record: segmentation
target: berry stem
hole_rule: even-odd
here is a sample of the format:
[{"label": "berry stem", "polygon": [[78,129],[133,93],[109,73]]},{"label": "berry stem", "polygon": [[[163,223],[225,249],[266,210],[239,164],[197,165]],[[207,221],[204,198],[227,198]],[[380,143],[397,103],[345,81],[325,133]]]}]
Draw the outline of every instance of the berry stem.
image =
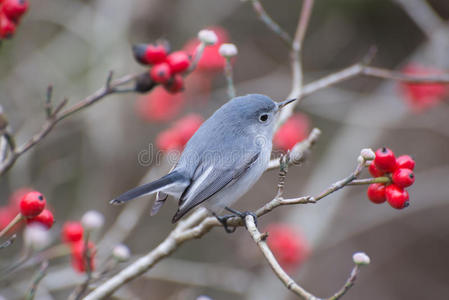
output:
[{"label": "berry stem", "polygon": [[375,178],[371,178],[354,180],[351,182],[347,184],[349,185],[363,185],[375,183],[390,183],[391,181],[392,180],[388,177],[377,177]]},{"label": "berry stem", "polygon": [[0,238],[1,238],[13,227],[25,218],[23,216],[21,213],[18,213],[14,219],[0,232]]},{"label": "berry stem", "polygon": [[236,94],[234,83],[233,80],[233,70],[231,60],[229,57],[225,57],[225,66],[224,71],[227,83],[227,91],[229,99],[235,98]]}]

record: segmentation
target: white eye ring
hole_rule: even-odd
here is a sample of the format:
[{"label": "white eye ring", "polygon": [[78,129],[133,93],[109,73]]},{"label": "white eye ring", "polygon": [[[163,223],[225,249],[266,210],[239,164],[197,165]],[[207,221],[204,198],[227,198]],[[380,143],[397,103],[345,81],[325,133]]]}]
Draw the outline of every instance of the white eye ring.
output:
[{"label": "white eye ring", "polygon": [[263,122],[263,123],[267,121],[269,117],[268,114],[263,114],[259,116],[259,121]]}]

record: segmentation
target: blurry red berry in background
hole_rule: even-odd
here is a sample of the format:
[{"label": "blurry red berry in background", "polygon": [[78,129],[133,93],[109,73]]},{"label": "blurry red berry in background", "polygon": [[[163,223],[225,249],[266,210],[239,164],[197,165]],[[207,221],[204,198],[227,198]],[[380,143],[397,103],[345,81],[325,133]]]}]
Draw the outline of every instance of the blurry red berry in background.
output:
[{"label": "blurry red berry in background", "polygon": [[182,138],[180,132],[180,131],[175,128],[170,128],[170,129],[160,132],[156,139],[156,144],[159,149],[163,152],[166,153],[175,150],[180,151],[183,149],[183,145]]},{"label": "blurry red berry in background", "polygon": [[157,137],[156,142],[158,148],[163,152],[167,152],[175,150],[182,151],[185,145],[188,141],[202,124],[204,120],[200,115],[196,114],[191,114],[186,116],[174,123],[172,127],[166,130],[161,132]]},{"label": "blurry red berry in background", "polygon": [[194,134],[202,124],[204,120],[201,115],[195,114],[190,114],[186,116],[177,121],[174,125],[174,129],[178,131],[181,138],[183,148],[188,141]]},{"label": "blurry red berry in background", "polygon": [[393,172],[396,166],[396,159],[394,154],[393,151],[388,148],[384,147],[378,149],[375,153],[375,158],[373,162],[376,166],[377,168],[378,169],[384,172]]},{"label": "blurry red berry in background", "polygon": [[27,224],[35,223],[39,223],[49,229],[53,226],[54,222],[54,217],[51,211],[47,209],[44,209],[38,216],[31,218],[27,219]]},{"label": "blurry red berry in background", "polygon": [[303,114],[299,113],[295,113],[281,126],[274,136],[273,141],[274,145],[279,149],[286,151],[292,149],[295,144],[303,140],[307,137],[309,129],[309,120],[307,116]]},{"label": "blurry red berry in background", "polygon": [[67,243],[74,243],[82,240],[83,234],[83,228],[80,222],[76,221],[69,221],[64,223],[62,230],[62,240]]},{"label": "blurry red berry in background", "polygon": [[403,168],[407,169],[414,170],[415,164],[415,162],[411,156],[407,155],[402,155],[396,158],[396,168],[400,169]]},{"label": "blurry red berry in background", "polygon": [[[85,241],[81,240],[76,242],[71,245],[71,250],[72,266],[74,270],[81,273],[86,271],[85,248]],[[89,241],[88,244],[89,255],[90,257],[89,266],[91,271],[95,271],[95,262],[96,248],[94,243]]]},{"label": "blurry red berry in background", "polygon": [[280,265],[287,270],[292,270],[300,266],[308,256],[309,252],[309,247],[304,237],[300,233],[293,229],[289,225],[281,224],[270,224],[265,230],[268,234],[267,243]]},{"label": "blurry red berry in background", "polygon": [[392,175],[392,179],[393,183],[402,188],[410,186],[414,183],[415,179],[415,177],[413,171],[409,169],[403,168],[399,168],[394,171]]},{"label": "blurry red berry in background", "polygon": [[27,11],[28,7],[28,1],[24,0],[4,0],[1,8],[1,12],[3,12],[10,20],[14,21],[18,21],[19,18]]},{"label": "blurry red berry in background", "polygon": [[16,29],[16,26],[13,21],[8,18],[4,13],[0,12],[0,38],[2,39],[11,37],[14,33]]},{"label": "blurry red berry in background", "polygon": [[[449,96],[449,84],[431,83],[418,84],[408,83],[401,83],[400,86],[405,99],[411,109],[416,112],[420,112],[426,109],[428,109],[436,105]],[[444,73],[440,70],[439,70],[414,64],[409,64],[402,70],[404,74],[413,75],[436,75]]]},{"label": "blurry red berry in background", "polygon": [[184,93],[171,94],[167,91],[161,86],[156,86],[149,94],[143,95],[139,97],[136,103],[136,109],[139,116],[143,119],[150,122],[155,122],[168,121],[174,118],[180,111],[184,103],[185,99]]},{"label": "blurry red berry in background", "polygon": [[386,200],[385,190],[386,188],[385,184],[379,183],[374,183],[369,185],[367,191],[367,195],[370,201],[374,203],[379,204],[385,202]]},{"label": "blurry red berry in background", "polygon": [[34,191],[30,188],[26,187],[22,188],[20,188],[14,191],[10,196],[8,202],[9,200],[9,208],[14,215],[16,215],[20,210],[20,202],[23,197],[23,196],[32,191]]},{"label": "blurry red berry in background", "polygon": [[184,80],[182,76],[178,74],[175,74],[165,85],[164,83],[164,87],[168,92],[173,93],[177,93],[184,90]]},{"label": "blurry red berry in background", "polygon": [[41,193],[37,191],[32,191],[30,192],[29,192],[23,196],[20,202],[20,212],[24,217],[29,218],[35,217],[41,213],[44,209],[46,205],[46,199]]},{"label": "blurry red berry in background", "polygon": [[[206,29],[214,31],[218,39],[217,43],[211,46],[207,46],[204,51],[202,56],[197,66],[197,70],[202,71],[208,71],[221,72],[225,65],[225,60],[219,53],[219,49],[221,44],[229,41],[229,34],[223,27],[213,26]],[[190,55],[194,57],[195,50],[200,42],[197,38],[191,40],[184,46],[184,50]]]},{"label": "blurry red berry in background", "polygon": [[172,75],[171,67],[167,63],[163,62],[157,64],[152,67],[150,71],[150,75],[152,79],[154,82],[163,84],[168,82]]},{"label": "blurry red berry in background", "polygon": [[385,192],[387,201],[390,205],[392,207],[397,209],[401,209],[407,207],[409,204],[409,195],[407,191],[405,189],[398,186],[394,184],[389,184],[386,188]]},{"label": "blurry red berry in background", "polygon": [[13,220],[17,213],[13,212],[9,207],[0,207],[0,230],[2,230],[4,228]]},{"label": "blurry red berry in background", "polygon": [[184,51],[177,51],[172,53],[167,57],[166,61],[169,66],[172,73],[180,73],[186,70],[187,70],[190,65],[190,60],[188,54]]}]

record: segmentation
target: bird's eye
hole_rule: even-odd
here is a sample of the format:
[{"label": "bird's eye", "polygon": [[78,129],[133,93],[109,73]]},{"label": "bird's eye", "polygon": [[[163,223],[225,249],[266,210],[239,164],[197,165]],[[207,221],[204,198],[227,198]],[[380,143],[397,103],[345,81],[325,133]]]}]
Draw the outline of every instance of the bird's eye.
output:
[{"label": "bird's eye", "polygon": [[262,122],[266,122],[268,119],[268,114],[262,114],[261,116],[260,114],[259,120]]}]

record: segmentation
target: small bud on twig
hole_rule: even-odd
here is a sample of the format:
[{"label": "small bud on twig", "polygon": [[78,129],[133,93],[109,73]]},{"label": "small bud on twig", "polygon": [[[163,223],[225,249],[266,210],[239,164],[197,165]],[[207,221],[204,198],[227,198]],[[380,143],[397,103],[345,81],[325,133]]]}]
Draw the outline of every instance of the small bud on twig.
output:
[{"label": "small bud on twig", "polygon": [[81,219],[81,223],[83,226],[87,231],[91,231],[99,229],[103,226],[104,222],[104,217],[100,212],[93,210],[87,212],[83,215]]},{"label": "small bud on twig", "polygon": [[218,38],[214,31],[205,29],[198,32],[198,39],[203,43],[206,45],[213,45],[217,43],[218,39]]},{"label": "small bud on twig", "polygon": [[358,265],[367,265],[370,263],[370,259],[368,255],[366,253],[362,252],[357,252],[353,254],[353,262]]},{"label": "small bud on twig", "polygon": [[373,150],[369,148],[365,148],[361,150],[360,155],[365,161],[367,161],[374,160],[375,156],[375,154]]},{"label": "small bud on twig", "polygon": [[130,252],[129,248],[125,245],[124,244],[121,244],[117,245],[113,248],[112,255],[116,260],[122,262],[127,261],[130,257]]},{"label": "small bud on twig", "polygon": [[224,43],[220,46],[219,50],[219,54],[226,58],[229,58],[237,55],[238,53],[237,47],[234,44],[230,43]]}]

